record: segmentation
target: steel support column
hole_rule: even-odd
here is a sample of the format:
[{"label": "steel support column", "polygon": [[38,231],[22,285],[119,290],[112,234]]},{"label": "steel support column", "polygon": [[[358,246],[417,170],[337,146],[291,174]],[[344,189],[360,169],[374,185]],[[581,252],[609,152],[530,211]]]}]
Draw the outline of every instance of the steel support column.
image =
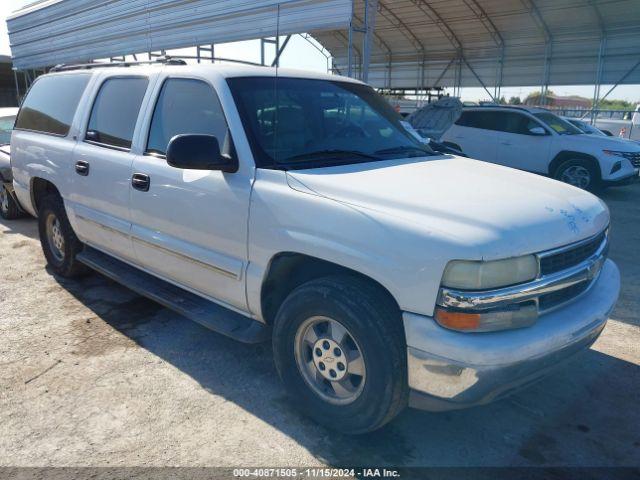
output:
[{"label": "steel support column", "polygon": [[600,43],[598,54],[598,60],[597,64],[596,77],[594,87],[594,94],[592,103],[591,116],[591,125],[595,124],[595,111],[599,108],[600,98],[600,93],[603,69],[604,58],[604,54],[606,47],[606,36],[603,36]]},{"label": "steel support column", "polygon": [[271,65],[273,67],[279,66],[280,57],[285,49],[291,38],[291,35],[287,35],[281,46],[280,44],[279,46],[279,41],[277,40],[276,46],[277,48],[276,55]]},{"label": "steel support column", "polygon": [[372,44],[375,27],[376,16],[378,8],[378,0],[364,0],[364,30],[362,64],[362,80],[367,83],[368,79],[370,61]]}]

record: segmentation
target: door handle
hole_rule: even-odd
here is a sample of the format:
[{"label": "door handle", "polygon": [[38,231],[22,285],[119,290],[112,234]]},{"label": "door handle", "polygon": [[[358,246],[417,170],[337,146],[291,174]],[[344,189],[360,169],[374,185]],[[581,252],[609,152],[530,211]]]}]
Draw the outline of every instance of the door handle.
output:
[{"label": "door handle", "polygon": [[140,173],[134,173],[132,177],[132,187],[140,191],[144,191],[145,192],[149,190],[150,186],[150,178],[148,175]]},{"label": "door handle", "polygon": [[75,165],[75,169],[76,173],[82,176],[87,176],[89,173],[90,166],[88,162],[86,161],[80,160],[78,161],[77,161]]}]

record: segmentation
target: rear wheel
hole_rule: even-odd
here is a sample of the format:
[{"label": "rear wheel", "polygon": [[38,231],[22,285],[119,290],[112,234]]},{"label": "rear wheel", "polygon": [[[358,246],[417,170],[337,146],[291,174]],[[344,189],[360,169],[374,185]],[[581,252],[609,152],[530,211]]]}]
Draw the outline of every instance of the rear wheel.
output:
[{"label": "rear wheel", "polygon": [[0,187],[0,216],[5,219],[10,220],[16,219],[22,216],[18,206],[16,202],[3,183]]},{"label": "rear wheel", "polygon": [[347,276],[336,276],[313,280],[295,289],[282,304],[276,317],[273,335],[274,355],[277,369],[289,394],[304,413],[329,428],[347,433],[362,433],[378,429],[397,415],[406,406],[408,393],[406,365],[406,344],[399,311],[397,307],[380,288],[358,278]]},{"label": "rear wheel", "polygon": [[57,274],[64,277],[74,277],[86,273],[90,270],[76,259],[76,255],[82,250],[83,246],[75,234],[68,220],[62,199],[57,194],[50,194],[41,200],[38,212],[38,223],[41,245],[46,259],[52,270]]},{"label": "rear wheel", "polygon": [[561,181],[585,190],[596,191],[600,186],[601,182],[599,173],[591,162],[580,159],[572,159],[564,162],[557,167],[554,178]]}]

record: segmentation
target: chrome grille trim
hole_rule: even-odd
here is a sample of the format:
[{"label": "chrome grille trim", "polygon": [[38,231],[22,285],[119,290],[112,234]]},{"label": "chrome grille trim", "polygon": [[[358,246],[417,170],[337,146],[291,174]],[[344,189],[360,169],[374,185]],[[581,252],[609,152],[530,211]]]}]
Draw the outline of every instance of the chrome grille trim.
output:
[{"label": "chrome grille trim", "polygon": [[[539,313],[544,313],[574,300],[584,293],[597,278],[606,260],[606,255],[608,248],[608,235],[605,231],[604,239],[595,253],[585,260],[571,267],[561,271],[546,275],[539,276],[533,281],[504,288],[482,291],[469,291],[450,289],[443,286],[439,291],[437,303],[440,307],[469,310],[479,312],[506,307],[529,301],[535,301],[537,306],[539,297],[565,289],[584,282],[590,282],[588,286],[579,294],[545,310],[540,310]],[[583,241],[563,247],[543,252],[539,255],[556,254],[576,248],[597,238],[600,234]]]}]

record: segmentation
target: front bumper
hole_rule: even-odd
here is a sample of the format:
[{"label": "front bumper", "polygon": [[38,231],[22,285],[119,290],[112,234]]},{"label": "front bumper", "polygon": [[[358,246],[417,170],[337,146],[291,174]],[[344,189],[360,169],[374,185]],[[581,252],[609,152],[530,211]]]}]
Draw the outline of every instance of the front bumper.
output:
[{"label": "front bumper", "polygon": [[607,260],[594,284],[574,301],[560,308],[540,316],[535,324],[526,328],[486,333],[462,333],[440,327],[432,318],[405,312],[403,316],[408,348],[408,368],[410,395],[410,406],[427,410],[437,411],[463,408],[487,403],[507,395],[516,389],[537,380],[558,363],[592,344],[603,330],[609,314],[617,301],[620,288],[620,276],[617,266],[611,260]]},{"label": "front bumper", "polygon": [[640,180],[640,169],[635,169],[633,173],[625,176],[621,178],[613,180],[604,180],[603,182],[605,186],[623,186],[639,182]]}]

